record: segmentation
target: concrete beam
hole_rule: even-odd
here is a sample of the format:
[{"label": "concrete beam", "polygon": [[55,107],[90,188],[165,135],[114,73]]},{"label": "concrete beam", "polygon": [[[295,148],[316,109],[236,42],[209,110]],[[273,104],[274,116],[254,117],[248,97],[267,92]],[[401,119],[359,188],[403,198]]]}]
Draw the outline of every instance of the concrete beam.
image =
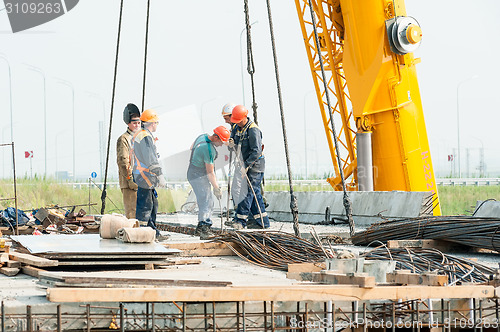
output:
[{"label": "concrete beam", "polygon": [[[421,216],[423,211],[430,202],[431,193],[425,192],[409,192],[399,191],[383,192],[348,192],[352,203],[353,218],[356,225],[362,226],[366,226],[382,221],[378,214],[390,219],[399,218],[408,218]],[[328,206],[330,209],[330,213],[333,218],[345,219],[345,209],[343,203],[343,192],[330,191],[328,192],[296,192],[298,202],[299,216],[299,222],[315,224],[320,223],[325,221],[325,211]],[[267,211],[270,217],[278,221],[291,221],[293,220],[290,210],[290,196],[289,192],[266,192],[265,196],[269,205]]]}]

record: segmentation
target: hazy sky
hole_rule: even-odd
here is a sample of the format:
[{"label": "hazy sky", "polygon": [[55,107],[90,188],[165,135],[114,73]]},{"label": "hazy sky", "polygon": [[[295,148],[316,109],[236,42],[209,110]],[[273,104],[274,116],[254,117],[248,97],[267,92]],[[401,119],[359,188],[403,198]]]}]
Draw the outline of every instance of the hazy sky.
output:
[{"label": "hazy sky", "polygon": [[[12,34],[5,9],[0,12],[0,51],[9,61],[12,73],[14,137],[18,175],[30,174],[30,161],[24,158],[24,151],[34,150],[33,173],[44,173],[43,88],[42,75],[29,69],[28,65],[36,66],[45,72],[47,109],[47,174],[53,175],[55,171],[73,171],[72,90],[59,81],[64,80],[73,84],[75,96],[75,133],[76,175],[81,178],[88,177],[92,171],[100,172],[99,122],[104,120],[108,129],[120,0],[81,0],[75,8],[58,19],[26,31]],[[406,0],[407,14],[418,19],[423,31],[423,42],[414,55],[422,60],[417,69],[429,139],[436,173],[441,176],[448,174],[451,166],[446,157],[457,145],[457,98],[459,102],[462,157],[462,173],[466,172],[466,148],[470,148],[469,167],[471,172],[479,165],[479,148],[483,145],[488,174],[492,176],[500,176],[500,149],[495,126],[500,120],[500,107],[495,97],[500,91],[498,54],[500,50],[498,40],[500,5],[499,0],[479,0],[474,2],[462,0]],[[146,108],[155,107],[161,115],[182,108],[195,109],[202,121],[188,117],[181,126],[173,121],[160,123],[159,130],[162,137],[176,137],[162,142],[163,150],[178,151],[177,145],[193,142],[196,131],[209,131],[221,123],[220,110],[226,102],[242,103],[241,50],[240,37],[244,24],[243,1],[227,0],[197,0],[183,1],[151,0],[146,101]],[[293,0],[271,2],[289,143],[294,174],[303,174],[305,170],[305,141],[307,141],[308,172],[322,175],[332,169],[315,96],[311,93],[313,85]],[[250,1],[250,18],[253,23],[252,38],[254,49],[256,97],[258,105],[259,123],[264,135],[265,150],[269,175],[286,173],[277,94],[265,0]],[[125,0],[111,143],[110,175],[116,175],[115,149],[116,139],[126,128],[121,118],[123,108],[128,102],[141,103],[146,1]],[[9,87],[7,64],[0,58],[0,136],[3,143],[10,140]],[[10,171],[9,150],[3,149],[1,176],[8,176]],[[250,107],[249,75],[245,73],[246,106]],[[179,129],[191,126],[192,130]]]}]

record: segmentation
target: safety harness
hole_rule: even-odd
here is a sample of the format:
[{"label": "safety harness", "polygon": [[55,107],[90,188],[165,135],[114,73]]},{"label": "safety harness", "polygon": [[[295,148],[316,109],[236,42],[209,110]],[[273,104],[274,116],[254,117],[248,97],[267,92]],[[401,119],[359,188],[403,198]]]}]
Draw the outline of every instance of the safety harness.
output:
[{"label": "safety harness", "polygon": [[[192,164],[192,160],[194,153],[194,152],[200,145],[205,143],[209,144],[213,144],[212,143],[208,137],[205,137],[204,139],[194,146],[192,147],[191,152],[190,158],[189,160],[190,166],[196,167],[198,167]],[[212,157],[212,153],[210,147],[208,147],[208,152],[211,159]],[[214,149],[216,154],[215,156],[216,157],[212,159],[215,161],[217,159],[218,155],[218,153],[216,149]],[[196,138],[195,143],[201,137],[205,135],[204,133]]]},{"label": "safety harness", "polygon": [[149,179],[145,174],[146,173],[151,173],[149,169],[150,168],[145,168],[139,160],[134,152],[134,142],[136,138],[142,131],[147,131],[143,129],[139,131],[134,134],[131,142],[130,157],[130,162],[132,162],[132,155],[135,160],[136,170],[137,171],[138,171],[141,176],[145,181],[149,187],[153,187],[153,185]]}]

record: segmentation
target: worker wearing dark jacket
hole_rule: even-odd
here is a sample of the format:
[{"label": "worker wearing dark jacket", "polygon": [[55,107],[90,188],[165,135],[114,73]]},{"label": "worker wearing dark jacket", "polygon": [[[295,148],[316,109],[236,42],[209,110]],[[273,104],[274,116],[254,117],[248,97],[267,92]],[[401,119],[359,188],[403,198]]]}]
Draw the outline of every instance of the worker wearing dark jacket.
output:
[{"label": "worker wearing dark jacket", "polygon": [[213,186],[213,193],[219,201],[222,197],[222,192],[216,180],[214,164],[217,154],[216,147],[221,146],[223,142],[227,142],[230,136],[229,130],[225,126],[220,126],[214,129],[213,135],[203,134],[196,139],[191,148],[191,153],[187,176],[188,180],[192,187],[196,197],[199,210],[198,215],[198,224],[195,233],[202,239],[206,239],[212,235],[211,228],[212,224],[211,215],[213,211],[213,202],[211,188]]},{"label": "worker wearing dark jacket", "polygon": [[233,228],[238,229],[246,228],[250,214],[256,220],[258,228],[269,228],[269,221],[261,193],[261,183],[264,175],[265,167],[265,160],[262,148],[262,133],[256,124],[247,117],[249,111],[242,105],[236,105],[232,111],[231,122],[236,124],[232,131],[229,147],[236,149],[236,161],[235,174],[232,188],[240,188],[239,200],[233,190],[233,199],[237,205],[235,218],[233,222],[228,224]]},{"label": "worker wearing dark jacket", "polygon": [[133,163],[133,172],[134,180],[138,186],[136,212],[136,218],[140,221],[146,221],[150,227],[156,230],[157,239],[160,237],[160,233],[156,226],[156,217],[158,206],[157,194],[155,188],[158,187],[165,187],[166,184],[159,161],[154,138],[152,133],[156,131],[158,124],[159,118],[156,112],[150,109],[143,112],[140,118],[143,124],[143,129],[137,132],[132,139]]},{"label": "worker wearing dark jacket", "polygon": [[141,128],[140,112],[137,106],[133,104],[129,104],[124,108],[123,119],[128,127],[126,132],[119,137],[117,141],[117,162],[119,173],[119,184],[122,192],[125,214],[127,218],[131,219],[136,217],[137,185],[133,179],[130,157],[131,140],[135,132]]}]

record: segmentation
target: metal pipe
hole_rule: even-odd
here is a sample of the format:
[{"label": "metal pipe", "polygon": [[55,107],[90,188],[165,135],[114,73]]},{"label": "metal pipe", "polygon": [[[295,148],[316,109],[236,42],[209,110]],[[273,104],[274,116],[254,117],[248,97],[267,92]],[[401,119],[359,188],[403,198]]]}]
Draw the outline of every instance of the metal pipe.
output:
[{"label": "metal pipe", "polygon": [[186,311],[187,307],[186,302],[183,302],[182,319],[182,331],[185,332],[187,331],[186,323],[187,319],[187,315]]},{"label": "metal pipe", "polygon": [[59,303],[57,306],[57,332],[61,332],[62,330],[62,321],[61,310],[61,306]]},{"label": "metal pipe", "polygon": [[212,319],[213,331],[215,332],[217,331],[216,326],[216,315],[215,302],[212,302]]},{"label": "metal pipe", "polygon": [[151,331],[154,332],[155,332],[155,317],[154,304],[156,303],[151,303],[151,326],[152,324]]},{"label": "metal pipe", "polygon": [[1,303],[1,332],[5,332],[5,308],[3,300]]},{"label": "metal pipe", "polygon": [[120,330],[121,332],[125,332],[124,315],[124,308],[123,303],[120,303],[119,307],[120,315]]},{"label": "metal pipe", "polygon": [[90,323],[91,325],[90,314],[90,304],[87,304],[86,306],[86,310],[87,326],[87,332],[90,332],[91,330]]},{"label": "metal pipe", "polygon": [[374,189],[373,163],[372,150],[372,132],[359,132],[356,134],[357,150],[357,165],[358,187],[358,191],[373,191]]},{"label": "metal pipe", "polygon": [[27,330],[28,332],[32,332],[33,330],[32,316],[31,307],[29,304],[27,307]]},{"label": "metal pipe", "polygon": [[4,54],[0,54],[0,58],[4,60],[5,60],[6,63],[8,67],[9,88],[10,111],[10,124],[11,137],[10,139],[12,143],[14,141],[13,132],[13,114],[12,89],[12,85],[11,68],[10,63]]},{"label": "metal pipe", "polygon": [[46,96],[46,80],[44,72],[39,68],[31,65],[26,64],[30,70],[37,72],[42,75],[43,81],[44,101],[43,99],[44,128],[44,159],[45,157],[44,166],[44,174],[46,177],[47,173],[47,117]]},{"label": "metal pipe", "polygon": [[12,152],[13,170],[14,190],[15,207],[16,211],[15,215],[16,221],[16,235],[19,235],[18,218],[18,206],[17,187],[16,173],[15,158],[15,153],[14,142],[12,142]]}]

